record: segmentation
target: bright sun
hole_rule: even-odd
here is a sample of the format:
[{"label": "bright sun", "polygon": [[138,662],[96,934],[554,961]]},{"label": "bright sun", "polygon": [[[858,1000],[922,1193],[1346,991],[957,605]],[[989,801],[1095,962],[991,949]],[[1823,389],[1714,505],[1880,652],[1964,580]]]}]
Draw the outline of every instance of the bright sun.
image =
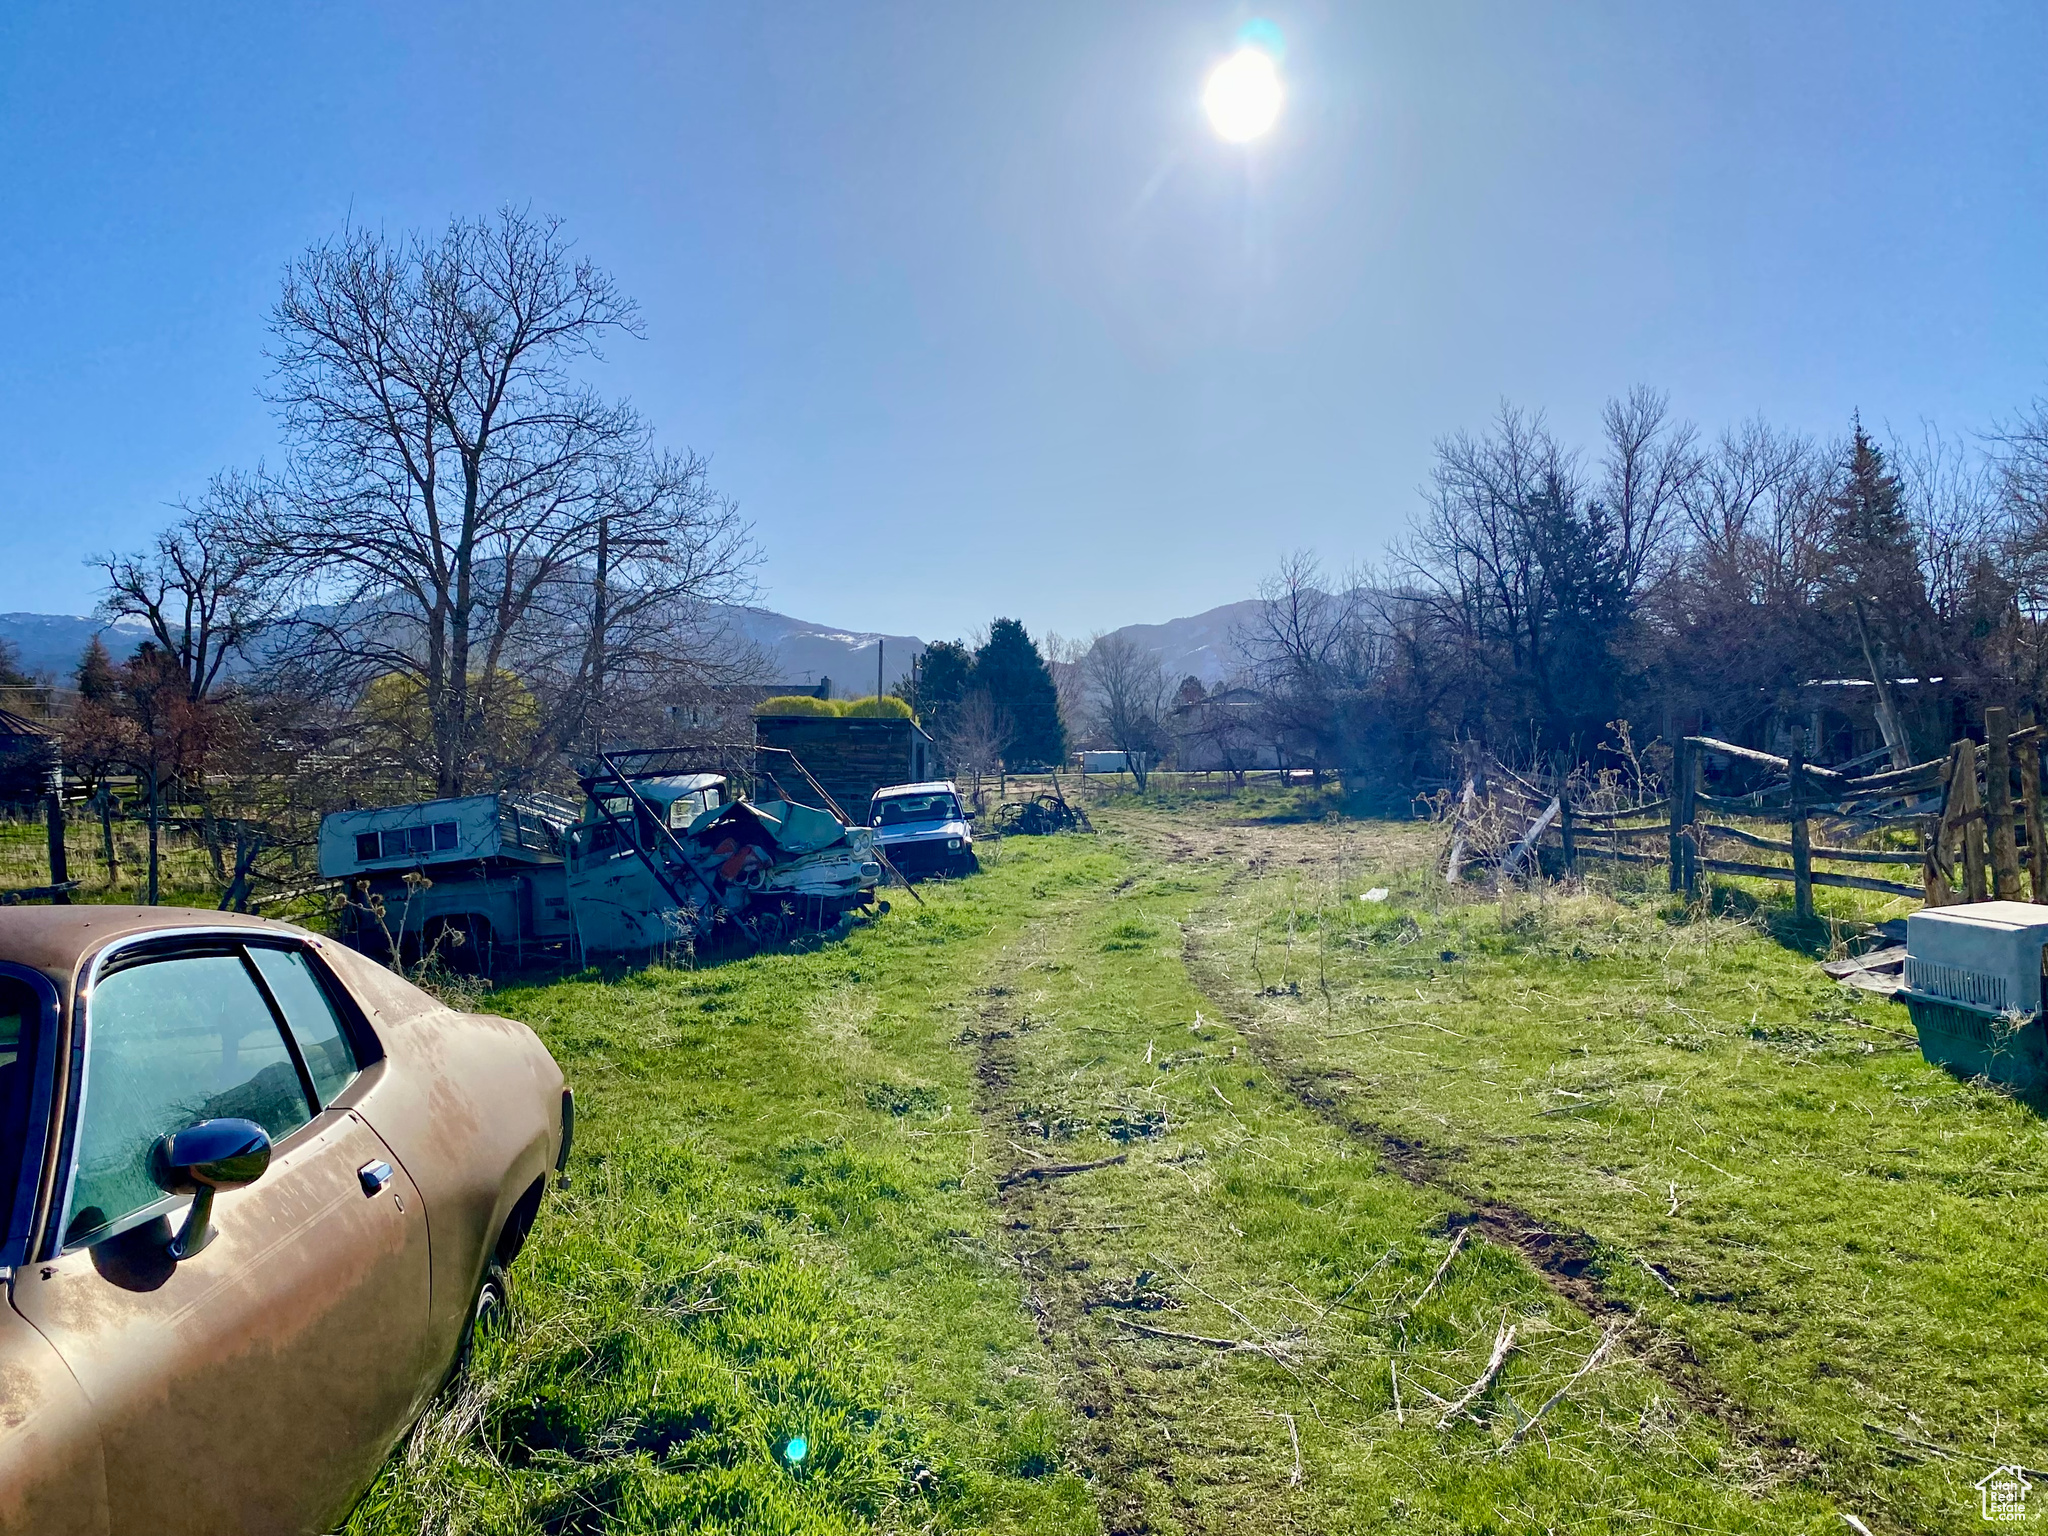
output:
[{"label": "bright sun", "polygon": [[1248,46],[1241,48],[1211,71],[1203,92],[1203,106],[1216,132],[1226,141],[1247,142],[1265,134],[1276,121],[1284,95],[1273,57],[1261,49]]}]

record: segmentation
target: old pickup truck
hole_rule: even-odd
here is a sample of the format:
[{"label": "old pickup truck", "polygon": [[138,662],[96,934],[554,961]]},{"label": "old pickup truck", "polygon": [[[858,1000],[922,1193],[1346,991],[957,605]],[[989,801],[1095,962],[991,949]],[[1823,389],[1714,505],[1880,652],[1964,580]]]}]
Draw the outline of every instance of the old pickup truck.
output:
[{"label": "old pickup truck", "polygon": [[329,814],[322,823],[319,850],[321,876],[342,882],[347,896],[341,935],[358,949],[410,963],[430,954],[457,968],[486,972],[552,950],[574,956],[648,957],[711,946],[759,945],[805,929],[827,929],[849,912],[872,903],[881,868],[869,828],[846,825],[832,813],[784,799],[753,800],[736,795],[724,774],[673,771],[667,753],[653,749],[608,754],[581,775],[583,803],[541,793],[480,795]]}]

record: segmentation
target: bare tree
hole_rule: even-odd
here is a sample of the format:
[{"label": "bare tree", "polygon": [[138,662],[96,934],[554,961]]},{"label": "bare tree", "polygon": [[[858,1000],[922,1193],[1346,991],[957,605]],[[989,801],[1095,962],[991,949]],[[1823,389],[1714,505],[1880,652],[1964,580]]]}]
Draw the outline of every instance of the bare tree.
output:
[{"label": "bare tree", "polygon": [[1083,665],[1093,639],[1065,636],[1048,630],[1042,637],[1041,645],[1056,691],[1059,711],[1070,745],[1079,743],[1089,723],[1087,688]]},{"label": "bare tree", "polygon": [[[566,741],[588,730],[590,705],[602,706],[615,648],[646,654],[646,629],[685,621],[704,604],[741,594],[753,554],[733,506],[708,490],[703,460],[655,452],[643,420],[570,377],[609,334],[640,335],[634,307],[590,261],[573,258],[558,221],[508,209],[492,220],[456,221],[436,240],[352,230],[312,248],[292,266],[273,316],[275,388],[293,454],[285,490],[264,522],[266,549],[296,579],[303,600],[289,654],[340,684],[398,673],[421,687],[438,794],[461,794],[475,775],[474,743],[506,711],[497,694],[551,668],[564,680],[563,705],[535,734]],[[671,645],[677,665],[687,665],[687,645]]]},{"label": "bare tree", "polygon": [[134,617],[146,621],[158,650],[173,661],[184,678],[187,698],[196,702],[211,696],[231,658],[249,659],[251,649],[278,617],[279,591],[275,563],[267,558],[257,533],[267,519],[267,496],[257,479],[226,470],[212,480],[200,500],[181,505],[181,518],[158,534],[148,549],[124,555],[101,555],[91,560],[107,577],[99,612],[107,619]]},{"label": "bare tree", "polygon": [[1124,755],[1141,794],[1145,790],[1152,765],[1170,741],[1165,724],[1171,686],[1158,654],[1142,647],[1126,635],[1114,633],[1096,637],[1083,663],[1093,714],[1103,736]]},{"label": "bare tree", "polygon": [[995,703],[986,689],[972,688],[948,714],[940,746],[952,771],[967,774],[971,781],[971,797],[977,808],[981,806],[983,777],[1002,772],[1004,750],[1015,735],[1014,722]]}]

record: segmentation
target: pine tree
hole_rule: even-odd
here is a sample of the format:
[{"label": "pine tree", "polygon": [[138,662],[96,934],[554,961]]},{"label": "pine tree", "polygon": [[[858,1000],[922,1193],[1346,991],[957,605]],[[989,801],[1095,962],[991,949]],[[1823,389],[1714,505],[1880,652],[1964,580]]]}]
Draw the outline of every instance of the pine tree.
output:
[{"label": "pine tree", "polygon": [[1843,480],[1829,503],[1829,584],[1836,607],[1846,611],[1877,693],[1877,718],[1895,767],[1907,767],[1912,761],[1911,743],[1895,701],[1889,674],[1901,660],[1911,661],[1922,648],[1930,608],[1914,530],[1907,514],[1901,482],[1889,469],[1884,451],[1865,433],[1858,416],[1853,423],[1852,441],[1841,467]]},{"label": "pine tree", "polygon": [[19,652],[12,642],[0,638],[0,687],[28,687],[33,685],[33,680],[22,670]]},{"label": "pine tree", "polygon": [[936,641],[927,646],[920,661],[911,702],[924,728],[936,737],[943,737],[950,731],[955,714],[973,685],[974,655],[965,645],[957,641]]},{"label": "pine tree", "polygon": [[975,654],[974,685],[987,691],[995,708],[1012,722],[1013,730],[1003,758],[1009,767],[1062,764],[1065,754],[1065,732],[1059,715],[1057,690],[1043,657],[1019,620],[1000,618],[993,622],[988,639]]},{"label": "pine tree", "polygon": [[105,703],[115,698],[119,688],[119,680],[110,655],[100,635],[94,634],[74,674],[78,692],[84,700],[94,703]]}]

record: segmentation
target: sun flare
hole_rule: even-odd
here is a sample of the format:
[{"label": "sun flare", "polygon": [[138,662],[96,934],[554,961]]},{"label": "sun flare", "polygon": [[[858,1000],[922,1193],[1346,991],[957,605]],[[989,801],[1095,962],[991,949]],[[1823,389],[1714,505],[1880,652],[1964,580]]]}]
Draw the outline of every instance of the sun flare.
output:
[{"label": "sun flare", "polygon": [[1216,133],[1228,142],[1243,143],[1258,138],[1271,129],[1277,119],[1284,95],[1276,65],[1271,55],[1260,48],[1247,46],[1240,49],[1213,69],[1205,85],[1202,104]]}]

